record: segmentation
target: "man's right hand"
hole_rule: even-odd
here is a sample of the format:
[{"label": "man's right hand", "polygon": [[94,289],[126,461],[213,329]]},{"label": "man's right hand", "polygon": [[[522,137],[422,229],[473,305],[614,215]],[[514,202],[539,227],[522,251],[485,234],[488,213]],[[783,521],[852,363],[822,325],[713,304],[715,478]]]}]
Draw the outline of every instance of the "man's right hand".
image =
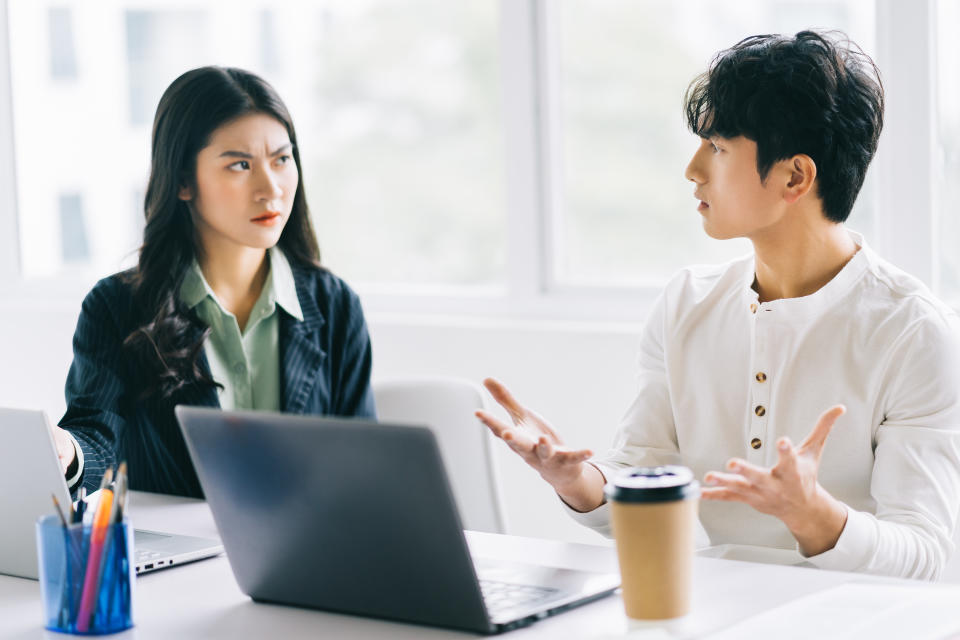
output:
[{"label": "man's right hand", "polygon": [[542,476],[571,508],[582,512],[591,511],[603,503],[603,488],[605,481],[602,473],[594,466],[584,462],[593,455],[589,449],[572,450],[564,446],[558,435],[543,418],[518,403],[507,389],[495,379],[487,378],[483,383],[493,397],[509,413],[514,426],[507,425],[483,410],[478,410],[474,413],[495,435],[502,440]]}]

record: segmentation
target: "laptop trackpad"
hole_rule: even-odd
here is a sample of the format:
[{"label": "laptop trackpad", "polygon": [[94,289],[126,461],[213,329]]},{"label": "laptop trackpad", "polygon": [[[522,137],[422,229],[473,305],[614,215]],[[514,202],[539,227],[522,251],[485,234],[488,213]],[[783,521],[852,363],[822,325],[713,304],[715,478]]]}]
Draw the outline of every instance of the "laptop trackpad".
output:
[{"label": "laptop trackpad", "polygon": [[572,588],[576,591],[591,574],[584,572],[561,568],[515,562],[490,558],[475,558],[474,563],[479,579],[484,580],[548,587],[566,592]]},{"label": "laptop trackpad", "polygon": [[[523,615],[522,610],[528,607],[534,610],[548,611],[610,593],[619,585],[619,575],[605,574],[486,558],[474,558],[474,562],[491,618],[497,624]],[[533,596],[531,602],[522,602],[525,596]],[[491,593],[491,589],[504,592],[502,596],[498,593]]]}]

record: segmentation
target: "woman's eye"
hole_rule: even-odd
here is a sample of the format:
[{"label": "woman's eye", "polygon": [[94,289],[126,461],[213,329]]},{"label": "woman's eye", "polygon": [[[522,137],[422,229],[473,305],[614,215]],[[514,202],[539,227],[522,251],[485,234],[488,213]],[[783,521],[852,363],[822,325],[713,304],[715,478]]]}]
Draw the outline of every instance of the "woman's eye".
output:
[{"label": "woman's eye", "polygon": [[277,163],[283,165],[287,164],[291,159],[291,156],[287,155],[284,155],[277,158]]},{"label": "woman's eye", "polygon": [[240,160],[228,166],[228,169],[235,171],[244,171],[250,169],[250,165],[248,161],[244,160]]}]

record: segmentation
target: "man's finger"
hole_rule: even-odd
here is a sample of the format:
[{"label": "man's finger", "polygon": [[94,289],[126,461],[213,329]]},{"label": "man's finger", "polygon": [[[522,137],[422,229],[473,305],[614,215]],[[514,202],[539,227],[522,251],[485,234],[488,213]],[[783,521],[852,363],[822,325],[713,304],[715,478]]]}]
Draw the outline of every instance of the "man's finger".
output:
[{"label": "man's finger", "polygon": [[477,410],[473,413],[482,423],[486,425],[493,434],[498,438],[502,438],[504,433],[510,429],[510,427],[485,411],[481,410]]},{"label": "man's finger", "polygon": [[705,487],[701,489],[701,499],[710,500],[744,502],[748,502],[744,495],[723,487]]},{"label": "man's finger", "polygon": [[843,405],[836,405],[823,413],[818,420],[817,424],[800,445],[799,449],[804,450],[810,449],[817,450],[822,449],[826,439],[837,419],[847,411]]},{"label": "man's finger", "polygon": [[728,461],[725,468],[730,472],[744,476],[752,483],[756,484],[764,481],[768,474],[767,469],[752,464],[738,458],[733,458]]},{"label": "man's finger", "polygon": [[514,430],[508,430],[503,433],[502,439],[509,447],[519,454],[526,456],[536,456],[535,446],[536,442],[524,435],[518,433]]},{"label": "man's finger", "polygon": [[542,460],[547,460],[553,453],[553,448],[548,439],[541,436],[538,441],[535,448],[538,457]]},{"label": "man's finger", "polygon": [[584,462],[593,456],[593,452],[588,449],[570,451],[558,449],[555,448],[554,458],[559,463],[563,465],[580,463]]},{"label": "man's finger", "polygon": [[778,462],[771,470],[771,474],[778,478],[791,475],[796,473],[797,460],[796,453],[791,442],[786,436],[777,441]]},{"label": "man's finger", "polygon": [[752,483],[742,475],[711,471],[706,474],[703,481],[708,485],[742,493],[750,491],[753,487]]},{"label": "man's finger", "polygon": [[522,420],[524,412],[524,408],[516,400],[503,384],[493,378],[486,378],[483,382],[484,386],[490,393],[496,402],[506,409],[514,421],[518,422]]}]

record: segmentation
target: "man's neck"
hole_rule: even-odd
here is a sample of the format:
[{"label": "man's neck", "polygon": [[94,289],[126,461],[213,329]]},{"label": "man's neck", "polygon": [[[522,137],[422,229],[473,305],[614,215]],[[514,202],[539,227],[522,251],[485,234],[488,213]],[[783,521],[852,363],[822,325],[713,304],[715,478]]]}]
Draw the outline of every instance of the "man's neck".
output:
[{"label": "man's neck", "polygon": [[853,257],[859,248],[842,225],[817,217],[803,219],[798,216],[798,222],[791,225],[778,225],[751,238],[754,246],[756,261],[756,270],[754,286],[761,302],[811,295],[831,281]]}]

